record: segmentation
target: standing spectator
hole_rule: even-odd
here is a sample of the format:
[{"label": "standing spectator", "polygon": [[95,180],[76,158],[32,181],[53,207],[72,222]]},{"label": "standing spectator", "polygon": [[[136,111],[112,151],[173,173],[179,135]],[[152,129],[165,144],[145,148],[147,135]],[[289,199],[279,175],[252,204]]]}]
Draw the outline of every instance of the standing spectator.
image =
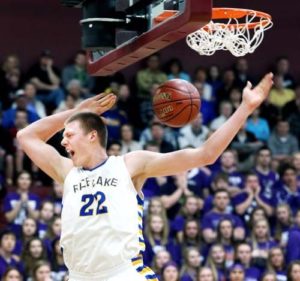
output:
[{"label": "standing spectator", "polygon": [[18,175],[17,180],[17,187],[16,192],[8,193],[4,200],[4,210],[5,216],[11,227],[17,235],[21,235],[21,226],[26,218],[27,216],[32,218],[36,220],[39,215],[39,208],[40,200],[37,195],[30,193],[31,181],[31,176],[28,172],[24,171]]},{"label": "standing spectator", "polygon": [[249,74],[249,69],[248,62],[246,58],[238,58],[234,66],[236,80],[236,84],[239,89],[243,89],[246,85],[248,81],[253,81],[253,76],[252,78]]},{"label": "standing spectator", "polygon": [[237,88],[234,88],[230,91],[229,96],[229,100],[233,107],[233,111],[235,111],[239,106],[242,100],[242,94],[241,90]]},{"label": "standing spectator", "polygon": [[280,120],[277,123],[276,128],[271,135],[268,141],[268,145],[270,149],[272,152],[273,158],[278,161],[287,161],[289,160],[291,155],[299,150],[299,146],[296,137],[291,134],[290,133],[290,129],[288,121]]},{"label": "standing spectator", "polygon": [[52,54],[49,50],[44,50],[41,54],[38,63],[33,66],[29,71],[28,76],[29,80],[36,86],[37,90],[37,98],[43,102],[47,106],[52,105],[55,109],[64,98],[64,94],[60,86],[60,72],[57,67],[54,66],[54,62]]},{"label": "standing spectator", "polygon": [[233,111],[233,109],[232,104],[228,101],[223,101],[220,103],[219,110],[219,116],[218,116],[212,120],[212,121],[210,124],[210,128],[213,132],[214,131],[221,127],[221,125],[225,123],[226,121],[231,115]]},{"label": "standing spectator", "polygon": [[15,247],[16,243],[16,238],[15,233],[9,230],[5,230],[1,232],[0,241],[0,278],[4,275],[6,270],[11,266],[18,268],[18,270],[22,270],[22,265],[19,261],[19,258],[13,254],[13,251]]},{"label": "standing spectator", "polygon": [[283,85],[285,88],[289,88],[294,89],[295,87],[295,80],[291,73],[290,72],[290,62],[288,58],[283,56],[277,59],[275,67],[275,74],[280,75],[283,77]]},{"label": "standing spectator", "polygon": [[191,78],[189,74],[183,70],[183,68],[182,64],[180,60],[176,58],[174,58],[167,62],[166,67],[168,80],[175,79],[182,79],[190,82],[191,80]]},{"label": "standing spectator", "polygon": [[269,270],[274,272],[276,273],[277,281],[287,281],[287,274],[285,265],[284,254],[282,248],[278,247],[272,247],[274,248],[270,249],[269,256]]},{"label": "standing spectator", "polygon": [[197,281],[217,281],[217,280],[214,276],[211,268],[207,267],[201,267],[198,272],[198,276]]},{"label": "standing spectator", "polygon": [[236,248],[235,258],[237,262],[241,263],[243,266],[245,270],[245,281],[252,281],[259,280],[260,276],[260,270],[256,267],[252,265],[252,250],[251,245],[245,242],[241,242],[243,243],[238,244]]},{"label": "standing spectator", "polygon": [[220,70],[218,66],[216,65],[211,65],[209,68],[208,73],[208,77],[207,82],[212,86],[214,94],[214,96],[217,96],[219,90],[222,84],[220,77]]},{"label": "standing spectator", "polygon": [[63,69],[62,74],[62,81],[64,88],[68,88],[67,87],[70,81],[74,79],[78,80],[80,84],[80,89],[82,93],[86,96],[91,94],[93,91],[95,84],[95,78],[90,76],[89,75],[86,68],[87,66],[87,61],[86,52],[83,50],[79,50],[75,55],[74,59],[73,64],[67,66]]},{"label": "standing spectator", "polygon": [[229,98],[229,93],[230,93],[232,89],[236,87],[236,79],[234,71],[232,69],[228,69],[224,71],[222,77],[222,83],[220,89],[219,87],[218,96],[218,100],[222,101],[230,99]]},{"label": "standing spectator", "polygon": [[267,142],[269,138],[270,134],[270,130],[269,125],[266,119],[260,117],[260,110],[258,107],[251,115],[248,119],[246,125],[246,130],[253,133],[259,141]]},{"label": "standing spectator", "polygon": [[189,247],[185,249],[184,258],[184,262],[181,269],[181,277],[180,281],[195,281],[197,277],[197,273],[201,263],[201,258],[198,248]]},{"label": "standing spectator", "polygon": [[225,252],[223,246],[219,244],[215,244],[211,246],[207,260],[206,265],[206,266],[210,267],[213,273],[215,280],[220,281],[225,281],[226,279],[225,259]]},{"label": "standing spectator", "polygon": [[123,124],[121,127],[121,141],[122,145],[121,154],[123,155],[126,153],[137,150],[141,150],[142,148],[139,142],[135,141],[134,139],[134,135],[133,126],[129,124]]}]

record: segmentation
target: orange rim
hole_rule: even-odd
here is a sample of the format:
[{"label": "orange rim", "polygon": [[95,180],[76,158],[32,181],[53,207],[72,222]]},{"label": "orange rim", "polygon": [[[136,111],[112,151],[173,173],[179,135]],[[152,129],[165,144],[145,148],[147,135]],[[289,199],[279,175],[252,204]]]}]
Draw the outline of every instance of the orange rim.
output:
[{"label": "orange rim", "polygon": [[245,17],[248,15],[253,15],[254,13],[256,18],[261,18],[261,21],[259,21],[248,23],[238,23],[228,24],[224,23],[224,28],[226,27],[241,28],[245,26],[247,26],[248,29],[252,29],[259,25],[265,26],[269,24],[272,19],[270,15],[266,13],[259,11],[251,10],[247,9],[231,8],[213,8],[212,11],[212,20],[219,19],[226,19],[237,18],[237,19]]},{"label": "orange rim", "polygon": [[170,18],[171,17],[175,16],[178,12],[179,11],[173,10],[164,10],[163,12],[154,18],[154,23],[157,24],[162,22]]}]

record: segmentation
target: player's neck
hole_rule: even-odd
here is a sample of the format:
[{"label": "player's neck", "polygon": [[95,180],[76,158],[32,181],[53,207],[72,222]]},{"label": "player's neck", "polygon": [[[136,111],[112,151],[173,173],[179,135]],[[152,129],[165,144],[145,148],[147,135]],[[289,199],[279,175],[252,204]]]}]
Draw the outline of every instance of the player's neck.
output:
[{"label": "player's neck", "polygon": [[101,148],[94,150],[92,150],[92,152],[89,156],[89,158],[83,166],[83,168],[87,170],[91,170],[105,162],[107,160],[108,156],[105,149]]}]

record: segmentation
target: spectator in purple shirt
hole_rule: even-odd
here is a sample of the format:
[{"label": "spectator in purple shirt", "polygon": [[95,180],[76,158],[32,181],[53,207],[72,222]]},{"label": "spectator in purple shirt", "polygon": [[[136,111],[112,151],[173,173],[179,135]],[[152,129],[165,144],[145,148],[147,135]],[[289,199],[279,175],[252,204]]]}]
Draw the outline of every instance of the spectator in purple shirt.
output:
[{"label": "spectator in purple shirt", "polygon": [[46,247],[48,256],[50,256],[53,254],[52,251],[52,243],[56,238],[60,237],[61,233],[61,218],[58,216],[54,216],[48,228],[44,238],[43,241],[43,243],[45,246]]},{"label": "spectator in purple shirt", "polygon": [[273,208],[275,204],[275,199],[269,199],[264,196],[257,174],[253,173],[249,173],[246,177],[245,182],[245,186],[242,192],[235,196],[232,200],[234,207],[235,205],[235,210],[238,215],[242,216],[247,223],[249,221],[251,212],[258,206],[264,209],[264,210],[269,217],[273,215]]},{"label": "spectator in purple shirt", "polygon": [[4,281],[22,281],[23,279],[21,272],[16,268],[14,267],[8,267],[6,271],[5,271],[1,280]]},{"label": "spectator in purple shirt", "polygon": [[162,276],[161,281],[179,281],[179,271],[178,267],[176,263],[171,261],[172,262],[168,262],[163,268],[162,272]]},{"label": "spectator in purple shirt", "polygon": [[39,238],[43,239],[44,238],[50,223],[52,220],[54,216],[54,204],[50,201],[47,200],[42,202],[40,210],[40,216],[38,222],[38,234]]},{"label": "spectator in purple shirt", "polygon": [[[161,197],[152,197],[149,202],[146,212],[146,216],[144,216],[144,219],[147,219],[147,216],[155,215],[159,215],[163,217],[165,221],[166,219],[167,221],[167,215],[166,210],[163,204]],[[146,207],[145,208],[146,210]]]},{"label": "spectator in purple shirt", "polygon": [[222,245],[218,244],[213,244],[209,252],[209,255],[207,259],[206,266],[210,267],[212,270],[215,280],[220,281],[225,281],[226,279],[225,259],[225,251]]},{"label": "spectator in purple shirt", "polygon": [[153,263],[151,267],[160,281],[161,277],[160,279],[162,271],[162,270],[165,264],[166,264],[172,260],[171,255],[167,250],[163,249],[160,249],[155,255],[153,259]]},{"label": "spectator in purple shirt", "polygon": [[228,281],[244,281],[245,279],[245,271],[244,267],[240,264],[235,264],[230,268],[229,273],[229,277]]},{"label": "spectator in purple shirt", "polygon": [[289,281],[299,281],[300,279],[300,262],[298,259],[297,261],[293,261],[289,266],[288,268],[287,279]]},{"label": "spectator in purple shirt", "polygon": [[261,281],[277,281],[277,278],[275,273],[273,272],[268,271],[264,273],[261,279]]},{"label": "spectator in purple shirt", "polygon": [[280,182],[277,183],[276,198],[277,204],[284,203],[285,203],[289,204],[294,215],[299,208],[300,204],[300,187],[297,182],[296,171],[294,167],[289,164],[284,164],[280,167],[279,171],[280,177]]},{"label": "spectator in purple shirt", "polygon": [[260,270],[254,266],[252,264],[252,250],[251,245],[245,242],[241,242],[236,248],[235,256],[235,260],[242,264],[245,269],[245,281],[255,281],[259,280],[260,274]]},{"label": "spectator in purple shirt", "polygon": [[39,210],[38,212],[40,201],[37,195],[30,193],[31,181],[31,176],[28,172],[24,171],[18,175],[17,180],[17,188],[16,192],[8,193],[4,200],[4,210],[5,216],[11,227],[19,237],[21,233],[21,226],[24,221],[26,217],[30,217],[34,219],[37,219],[39,215]]},{"label": "spectator in purple shirt", "polygon": [[261,191],[265,198],[270,199],[272,198],[273,190],[273,186],[275,183],[279,178],[278,174],[275,172],[271,170],[271,165],[272,157],[271,150],[266,146],[259,149],[256,155],[254,172],[258,175],[259,181],[262,188],[262,190]]},{"label": "spectator in purple shirt", "polygon": [[185,249],[184,256],[184,260],[183,264],[181,268],[181,277],[180,281],[192,281],[196,280],[197,274],[197,272],[200,266],[201,262],[201,256],[199,252],[198,248],[193,247],[189,247]]},{"label": "spectator in purple shirt", "polygon": [[16,237],[14,233],[12,231],[8,230],[4,230],[1,234],[0,239],[0,278],[4,275],[8,267],[15,267],[22,271],[22,265],[19,261],[19,257],[15,256],[13,253],[16,243]]},{"label": "spectator in purple shirt", "polygon": [[270,234],[270,228],[269,223],[266,219],[262,219],[255,222],[253,228],[251,235],[252,251],[252,255],[255,260],[256,264],[263,268],[266,266],[267,261],[269,253],[269,250],[275,246],[277,246],[276,242],[273,240]]},{"label": "spectator in purple shirt", "polygon": [[196,281],[216,281],[215,277],[214,277],[212,269],[208,267],[201,267],[198,272],[198,277]]},{"label": "spectator in purple shirt", "polygon": [[60,245],[60,238],[56,238],[52,243],[53,254],[50,260],[52,270],[52,274],[55,280],[62,280],[65,275],[67,272],[68,271],[66,266],[64,262],[63,255]]},{"label": "spectator in purple shirt", "polygon": [[293,218],[290,206],[285,203],[284,203],[277,205],[275,214],[276,216],[276,222],[274,236],[275,240],[278,242],[281,247],[285,248],[288,240],[288,234],[293,224]]},{"label": "spectator in purple shirt", "polygon": [[234,240],[233,233],[234,229],[233,222],[229,219],[223,218],[225,219],[221,219],[218,225],[217,230],[217,243],[223,245],[225,251],[226,259],[225,265],[227,269],[231,267],[233,265],[234,261],[234,252],[235,254],[234,247]]},{"label": "spectator in purple shirt", "polygon": [[264,209],[263,208],[258,206],[251,212],[250,219],[247,225],[247,231],[249,231],[251,232],[255,223],[259,220],[264,219],[268,219],[268,217]]},{"label": "spectator in purple shirt", "polygon": [[227,211],[229,203],[229,194],[227,190],[221,189],[216,191],[214,199],[214,207],[211,211],[204,215],[202,221],[203,237],[206,243],[210,243],[215,242],[217,235],[217,228],[219,221],[223,218],[227,218],[233,221],[234,227],[234,235],[235,239],[240,240],[244,239],[245,234],[245,230],[242,222],[239,217],[228,213]]},{"label": "spectator in purple shirt", "polygon": [[282,248],[278,247],[272,247],[274,248],[270,249],[269,255],[268,266],[270,270],[276,273],[277,281],[287,281],[287,274],[285,264],[284,252],[283,252]]}]

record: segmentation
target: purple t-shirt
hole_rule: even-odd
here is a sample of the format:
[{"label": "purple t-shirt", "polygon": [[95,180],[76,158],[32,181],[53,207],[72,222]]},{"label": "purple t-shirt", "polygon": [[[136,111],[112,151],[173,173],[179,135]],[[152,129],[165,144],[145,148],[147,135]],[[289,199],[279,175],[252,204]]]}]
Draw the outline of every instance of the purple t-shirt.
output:
[{"label": "purple t-shirt", "polygon": [[277,187],[276,194],[276,204],[286,203],[289,204],[291,209],[293,213],[293,215],[295,215],[300,205],[300,187],[297,188],[296,192],[291,192],[289,188],[285,185],[283,183],[279,182],[276,186]]},{"label": "purple t-shirt", "polygon": [[8,267],[16,267],[22,274],[23,272],[23,265],[22,263],[17,261],[12,257],[10,261],[8,263],[0,254],[0,280]]},{"label": "purple t-shirt", "polygon": [[299,260],[300,258],[300,229],[295,227],[289,231],[289,237],[288,242],[286,248],[286,264],[288,264],[293,261],[295,260]]},{"label": "purple t-shirt", "polygon": [[188,188],[196,195],[200,197],[203,197],[203,191],[204,189],[209,187],[209,180],[210,176],[207,175],[203,170],[194,168],[196,169],[194,169],[190,170],[188,174]]},{"label": "purple t-shirt", "polygon": [[255,267],[248,267],[250,268],[246,268],[245,273],[245,281],[255,281],[260,280],[261,273],[259,269]]},{"label": "purple t-shirt", "polygon": [[211,229],[215,231],[217,230],[217,227],[220,220],[224,218],[228,219],[232,221],[235,228],[238,227],[244,227],[242,220],[238,217],[232,214],[221,214],[214,211],[212,211],[204,215],[201,225],[203,230],[207,229]]},{"label": "purple t-shirt", "polygon": [[255,169],[254,170],[259,179],[259,182],[262,188],[262,191],[261,191],[265,198],[267,198],[271,199],[273,196],[274,192],[273,187],[276,182],[277,182],[279,177],[278,176],[275,172],[271,171],[270,171],[266,174],[262,173],[259,171]]},{"label": "purple t-shirt", "polygon": [[[21,233],[21,227],[24,221],[27,217],[28,216],[28,212],[25,206],[23,206],[17,216],[11,224],[10,222],[10,226],[15,233],[19,236]],[[20,201],[20,194],[15,192],[13,193],[8,193],[6,197],[4,199],[4,211],[5,213],[10,211],[13,210],[14,206]],[[28,196],[28,205],[34,210],[38,210],[40,207],[40,200],[38,196],[34,194],[29,193]]]},{"label": "purple t-shirt", "polygon": [[[244,180],[242,173],[241,173],[237,171],[233,171],[231,172],[224,172],[225,173],[228,175],[228,181],[230,186],[243,188]],[[221,170],[219,170],[215,172],[214,171],[210,179],[210,184],[217,174],[222,173],[223,171]]]}]

